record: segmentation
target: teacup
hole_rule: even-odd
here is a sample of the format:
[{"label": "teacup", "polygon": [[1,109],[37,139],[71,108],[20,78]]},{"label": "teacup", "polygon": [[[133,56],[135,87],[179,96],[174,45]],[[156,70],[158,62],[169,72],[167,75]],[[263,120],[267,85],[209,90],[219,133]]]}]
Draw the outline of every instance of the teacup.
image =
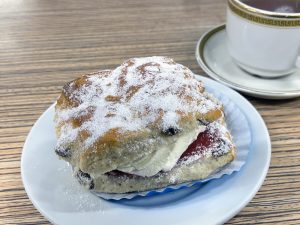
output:
[{"label": "teacup", "polygon": [[228,40],[228,46],[229,52],[236,63],[243,69],[252,74],[264,77],[272,78],[287,75],[294,72],[300,65],[300,0],[228,0],[226,31]]}]

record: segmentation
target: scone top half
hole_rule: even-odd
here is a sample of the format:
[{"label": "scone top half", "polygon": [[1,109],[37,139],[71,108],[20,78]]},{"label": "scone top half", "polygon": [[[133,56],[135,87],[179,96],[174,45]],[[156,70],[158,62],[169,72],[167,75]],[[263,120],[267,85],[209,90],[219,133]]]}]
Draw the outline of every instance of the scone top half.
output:
[{"label": "scone top half", "polygon": [[205,92],[203,84],[195,78],[193,73],[185,66],[175,63],[172,59],[165,57],[149,57],[145,58],[134,58],[127,60],[114,70],[106,70],[82,76],[64,86],[55,108],[55,121],[58,140],[55,152],[77,169],[94,176],[116,170],[142,176],[152,176],[161,171],[168,171],[172,169],[182,154],[195,139],[200,132],[204,131],[207,124],[217,120],[223,115],[222,106],[217,100]]}]

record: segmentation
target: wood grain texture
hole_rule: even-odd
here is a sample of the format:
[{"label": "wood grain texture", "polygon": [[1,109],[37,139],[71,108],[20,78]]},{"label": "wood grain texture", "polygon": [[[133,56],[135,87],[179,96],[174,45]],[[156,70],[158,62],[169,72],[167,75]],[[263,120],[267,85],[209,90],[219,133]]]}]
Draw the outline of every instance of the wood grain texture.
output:
[{"label": "wood grain texture", "polygon": [[[195,73],[204,74],[196,62],[194,55],[195,43],[203,33],[214,26],[225,22],[226,1],[210,0],[168,0],[140,1],[136,0],[116,1],[78,0],[74,1],[66,0],[57,1],[43,0],[0,0],[0,7],[0,196],[0,224],[50,224],[47,220],[35,209],[25,193],[20,177],[20,160],[23,144],[32,125],[45,109],[56,100],[63,84],[81,74],[108,68],[113,68],[129,57],[160,55],[167,55],[192,69]],[[256,197],[236,216],[226,224],[300,224],[300,110],[300,98],[287,101],[273,101],[261,100],[248,97],[262,115],[269,129],[272,141],[272,158],[270,170],[266,180]]]}]

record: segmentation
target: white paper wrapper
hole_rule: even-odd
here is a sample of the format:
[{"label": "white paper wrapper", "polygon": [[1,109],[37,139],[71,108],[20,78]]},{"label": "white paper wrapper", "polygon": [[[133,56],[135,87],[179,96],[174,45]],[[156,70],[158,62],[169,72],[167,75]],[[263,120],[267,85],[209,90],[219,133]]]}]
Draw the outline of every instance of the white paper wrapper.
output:
[{"label": "white paper wrapper", "polygon": [[245,163],[249,151],[252,138],[249,125],[247,119],[239,108],[227,97],[216,92],[212,91],[215,97],[219,99],[223,103],[224,107],[225,115],[227,126],[233,136],[233,140],[237,148],[237,156],[235,160],[229,164],[222,168],[222,170],[211,175],[205,179],[201,180],[184,183],[176,185],[171,185],[167,187],[153,190],[149,191],[137,192],[122,194],[110,194],[98,192],[92,192],[100,197],[108,200],[110,199],[114,200],[127,199],[131,199],[137,196],[151,196],[161,194],[180,189],[186,188],[206,182],[210,180],[219,178],[225,175],[229,175],[235,172],[240,170]]}]

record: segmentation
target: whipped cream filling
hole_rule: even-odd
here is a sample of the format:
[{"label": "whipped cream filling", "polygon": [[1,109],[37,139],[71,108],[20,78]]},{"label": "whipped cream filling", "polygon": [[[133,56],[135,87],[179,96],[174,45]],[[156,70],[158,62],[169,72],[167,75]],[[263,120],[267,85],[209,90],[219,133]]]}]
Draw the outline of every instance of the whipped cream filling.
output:
[{"label": "whipped cream filling", "polygon": [[202,125],[191,131],[187,132],[176,139],[175,143],[168,143],[159,147],[151,157],[143,162],[138,162],[129,166],[125,168],[117,168],[117,170],[127,173],[133,174],[146,177],[154,176],[156,174],[161,171],[170,171],[174,167],[181,156],[187,149],[190,144],[197,139],[198,134],[206,129],[206,127]]}]

